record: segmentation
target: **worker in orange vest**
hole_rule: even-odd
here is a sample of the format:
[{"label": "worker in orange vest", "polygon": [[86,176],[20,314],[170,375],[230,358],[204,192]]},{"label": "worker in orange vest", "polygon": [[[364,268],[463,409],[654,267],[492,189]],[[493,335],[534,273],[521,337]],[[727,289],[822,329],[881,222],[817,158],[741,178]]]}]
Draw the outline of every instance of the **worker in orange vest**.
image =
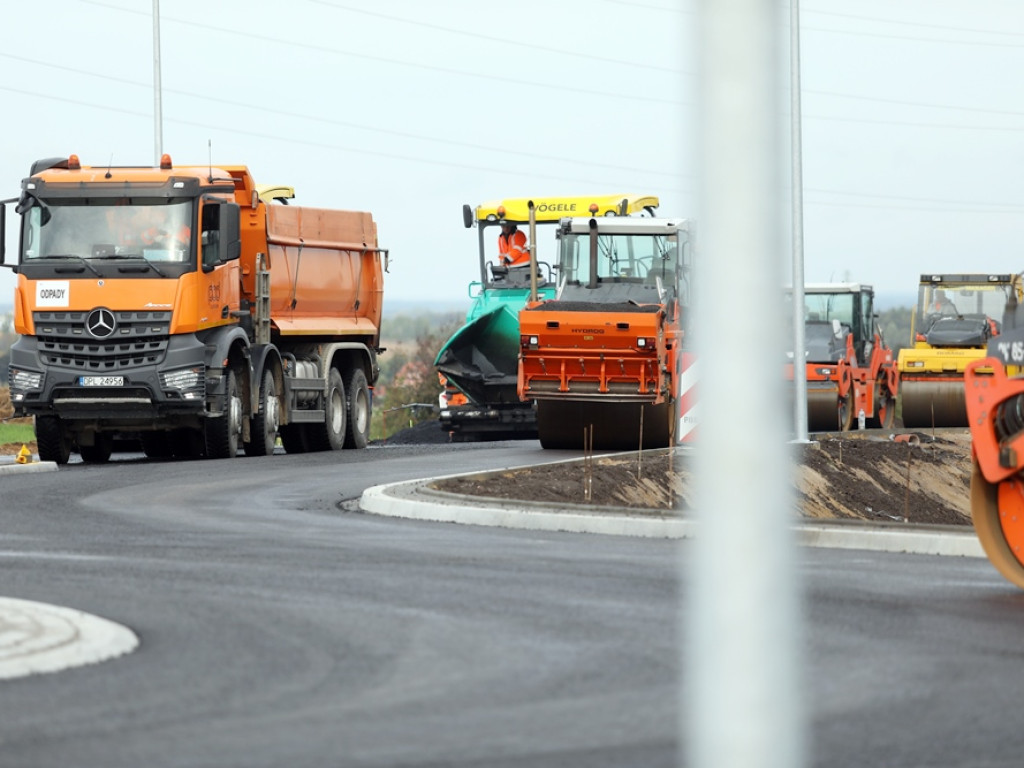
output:
[{"label": "worker in orange vest", "polygon": [[529,252],[527,246],[527,238],[524,232],[519,231],[515,223],[507,221],[501,221],[501,233],[498,238],[499,258],[501,264],[508,267],[524,266],[529,264]]}]

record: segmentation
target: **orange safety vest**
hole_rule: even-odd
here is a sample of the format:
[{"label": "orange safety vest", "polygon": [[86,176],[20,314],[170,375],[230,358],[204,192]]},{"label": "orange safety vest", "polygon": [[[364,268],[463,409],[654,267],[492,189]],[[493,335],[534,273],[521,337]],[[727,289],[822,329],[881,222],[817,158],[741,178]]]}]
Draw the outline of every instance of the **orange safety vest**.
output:
[{"label": "orange safety vest", "polygon": [[529,252],[526,246],[527,238],[524,232],[517,230],[512,233],[510,238],[503,233],[499,234],[498,241],[500,261],[504,266],[520,266],[529,264]]}]

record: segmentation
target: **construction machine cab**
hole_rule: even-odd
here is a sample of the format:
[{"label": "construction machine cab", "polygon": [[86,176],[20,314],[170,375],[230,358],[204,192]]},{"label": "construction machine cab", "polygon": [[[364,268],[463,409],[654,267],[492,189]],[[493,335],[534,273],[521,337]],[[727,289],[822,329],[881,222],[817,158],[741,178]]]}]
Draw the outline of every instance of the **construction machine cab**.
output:
[{"label": "construction machine cab", "polygon": [[805,340],[808,362],[835,362],[845,354],[847,337],[852,335],[855,354],[859,363],[864,364],[870,358],[875,328],[873,304],[873,288],[862,284],[843,283],[837,284],[806,285],[804,291]]},{"label": "construction machine cab", "polygon": [[691,255],[689,225],[685,219],[564,218],[557,233],[558,260],[555,266],[559,274],[557,298],[562,301],[579,301],[602,302],[616,301],[671,305],[678,301],[685,306],[689,303],[689,271]]},{"label": "construction machine cab", "polygon": [[[463,205],[463,223],[466,228],[477,227],[481,285],[484,289],[519,288],[530,285],[529,266],[503,267],[500,263],[497,241],[502,223],[513,223],[530,238],[531,205],[533,210],[534,227],[548,231],[566,217],[612,217],[646,213],[652,216],[659,203],[658,197],[642,195],[600,195],[591,197],[517,198],[484,203],[474,207]],[[541,285],[554,285],[555,277],[553,263],[556,257],[553,240],[548,236],[536,232],[527,245],[533,249],[538,268],[538,279]]]},{"label": "construction machine cab", "polygon": [[983,347],[991,336],[999,334],[1004,311],[1012,296],[1016,301],[1020,296],[1020,280],[1018,276],[1007,274],[927,274],[921,276],[914,322],[913,345],[917,348]]}]

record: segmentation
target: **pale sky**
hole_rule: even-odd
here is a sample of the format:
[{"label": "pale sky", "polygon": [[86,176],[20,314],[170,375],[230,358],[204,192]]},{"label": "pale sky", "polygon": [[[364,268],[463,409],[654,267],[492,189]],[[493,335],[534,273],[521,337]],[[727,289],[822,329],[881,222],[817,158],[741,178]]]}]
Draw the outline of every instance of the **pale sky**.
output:
[{"label": "pale sky", "polygon": [[[519,0],[515,3],[391,0],[370,4],[345,0],[161,0],[162,148],[179,164],[206,164],[211,141],[213,164],[248,164],[258,182],[294,185],[298,204],[371,211],[393,260],[384,291],[394,301],[432,300],[465,307],[467,283],[477,277],[476,232],[462,228],[461,206],[506,197],[635,193],[659,195],[662,215],[695,217],[689,121],[694,102],[693,0]],[[880,295],[912,296],[921,272],[1020,271],[1024,268],[1024,4],[1016,0],[813,0],[801,3],[805,275],[808,283],[850,279],[875,285]],[[0,31],[3,119],[0,123],[0,197],[15,197],[34,159],[77,153],[84,164],[143,165],[155,161],[152,0],[49,0],[6,4]],[[0,269],[0,305],[9,303],[15,276]],[[783,40],[788,41],[788,0],[777,0]],[[780,93],[780,123],[788,131],[789,96]],[[788,86],[788,53],[779,56],[782,81]],[[14,261],[17,239],[8,232],[8,262]],[[8,230],[18,220],[8,205]]]}]

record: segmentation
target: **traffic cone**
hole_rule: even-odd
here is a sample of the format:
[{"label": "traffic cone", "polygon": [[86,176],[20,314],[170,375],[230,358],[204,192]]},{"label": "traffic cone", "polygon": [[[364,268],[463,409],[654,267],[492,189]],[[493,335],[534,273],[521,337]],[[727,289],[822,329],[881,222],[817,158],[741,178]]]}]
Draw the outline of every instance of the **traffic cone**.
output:
[{"label": "traffic cone", "polygon": [[24,443],[16,458],[16,463],[21,464],[32,463],[32,453]]}]

